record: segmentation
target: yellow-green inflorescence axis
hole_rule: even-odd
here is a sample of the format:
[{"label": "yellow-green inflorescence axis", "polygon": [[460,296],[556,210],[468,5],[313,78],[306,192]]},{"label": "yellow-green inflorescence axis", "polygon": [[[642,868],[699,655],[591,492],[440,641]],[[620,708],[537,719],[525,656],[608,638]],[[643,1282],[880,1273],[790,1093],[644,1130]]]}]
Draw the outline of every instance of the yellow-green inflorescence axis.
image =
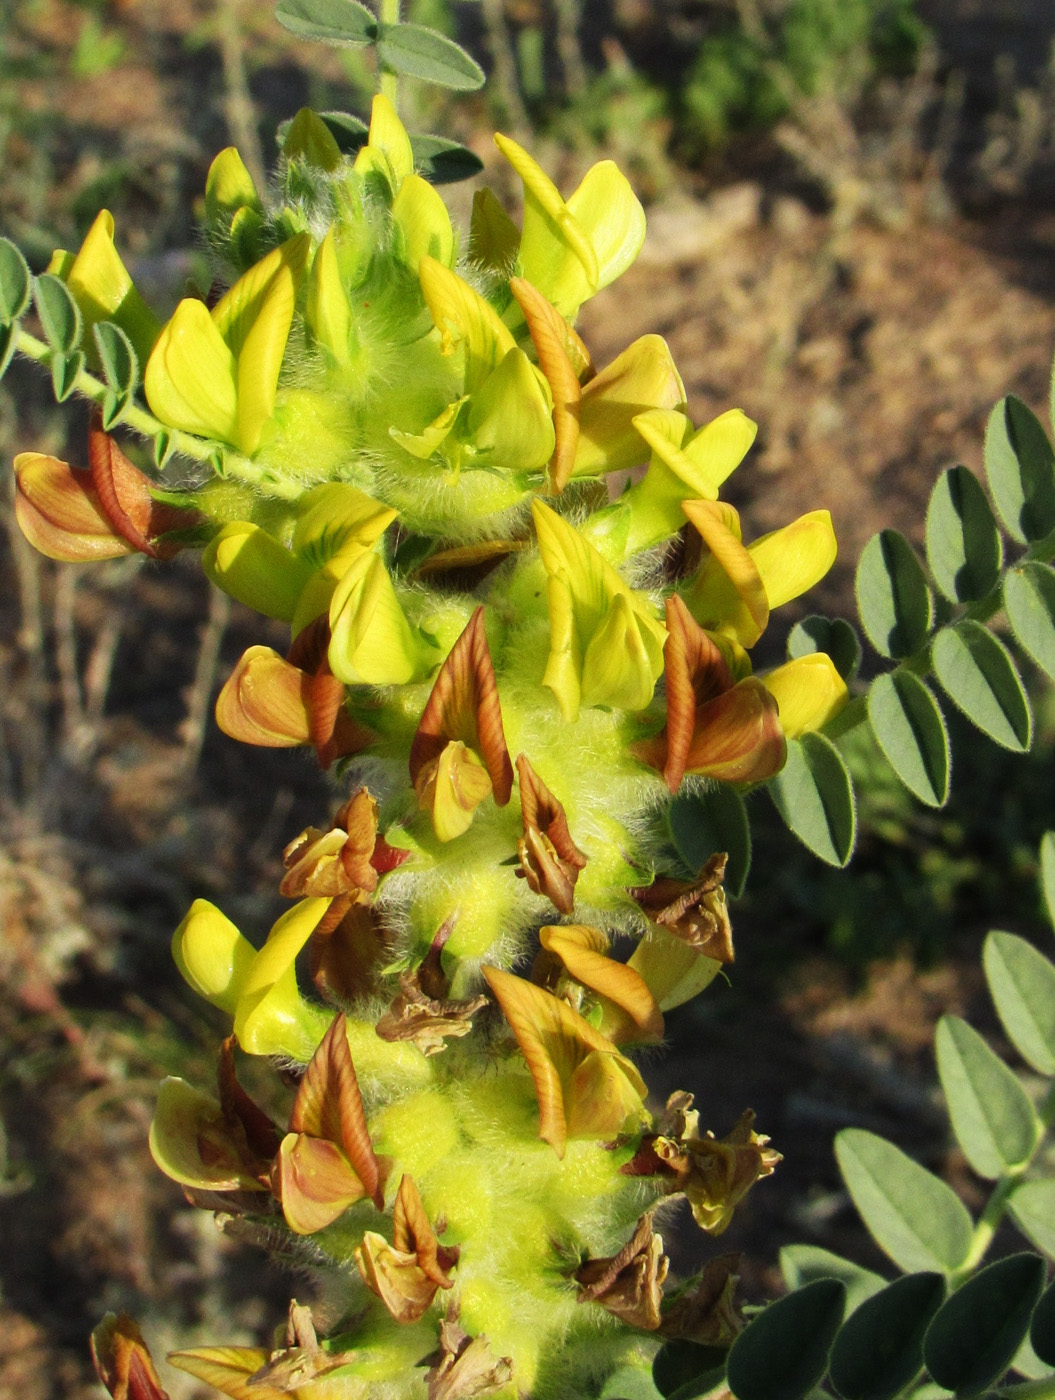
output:
[{"label": "yellow-green inflorescence axis", "polygon": [[[281,893],[294,902],[257,947],[214,905],[198,899],[174,936],[173,953],[189,985],[232,1017],[216,1087],[164,1082],[150,1139],[156,1161],[199,1205],[261,1219],[308,1263],[337,1270],[346,1308],[334,1336],[320,1343],[299,1309],[278,1349],[196,1348],[172,1360],[230,1395],[452,1400],[470,1396],[592,1397],[624,1366],[647,1368],[660,1340],[675,1336],[727,1347],[738,1330],[731,1257],[716,1258],[699,1279],[672,1287],[659,1229],[667,1202],[683,1194],[703,1231],[723,1231],[740,1197],[778,1160],[746,1115],[722,1138],[705,1131],[687,1093],[650,1108],[636,1052],[663,1039],[663,1013],[700,993],[733,953],[718,850],[692,881],[674,867],[664,816],[673,795],[716,784],[753,785],[780,771],[788,739],[824,725],[847,699],[844,680],[820,652],[756,676],[749,656],[775,608],[813,587],[835,560],[831,518],[820,509],[750,543],[719,489],[751,447],[756,427],[735,408],[697,429],[666,343],[648,334],[600,367],[573,327],[580,305],[629,267],[645,238],[643,209],[612,162],[595,165],[567,200],[520,145],[496,138],[524,187],[520,227],[487,189],[477,193],[467,240],[454,230],[439,192],[416,172],[409,138],[388,100],[375,98],[367,143],[349,158],[310,111],[291,123],[274,189],[259,192],[233,147],[215,159],[206,190],[207,233],[228,289],[212,303],[188,297],[161,326],[132,287],[103,214],[79,252],[52,261],[88,323],[113,321],[139,353],[143,400],[125,421],[215,471],[162,491],[94,420],[87,471],[34,452],[16,459],[18,518],[28,538],[52,558],[82,560],[196,547],[215,586],[291,629],[288,651],[251,646],[220,693],[217,722],[233,738],[270,747],[310,746],[340,777],[346,800],[329,826],[308,829],[288,847]],[[248,1052],[299,1070],[287,1117],[277,1123],[239,1087],[236,1057]]]}]

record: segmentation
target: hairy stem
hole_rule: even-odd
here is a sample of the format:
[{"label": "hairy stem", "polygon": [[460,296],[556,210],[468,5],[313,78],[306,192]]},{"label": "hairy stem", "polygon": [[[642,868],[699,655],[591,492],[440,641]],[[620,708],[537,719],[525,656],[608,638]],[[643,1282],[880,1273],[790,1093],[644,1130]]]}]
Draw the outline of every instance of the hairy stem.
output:
[{"label": "hairy stem", "polygon": [[[379,61],[378,65],[379,77],[379,90],[391,103],[398,113],[399,104],[399,78],[397,74],[384,68]],[[401,0],[380,0],[379,11],[379,19],[382,25],[395,25],[400,23]]]}]

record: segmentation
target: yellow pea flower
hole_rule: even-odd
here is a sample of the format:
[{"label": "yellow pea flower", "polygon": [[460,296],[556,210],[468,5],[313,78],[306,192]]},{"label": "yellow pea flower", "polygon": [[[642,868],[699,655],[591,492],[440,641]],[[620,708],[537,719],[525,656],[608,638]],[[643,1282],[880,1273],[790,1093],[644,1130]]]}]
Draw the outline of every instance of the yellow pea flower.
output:
[{"label": "yellow pea flower", "polygon": [[360,175],[378,174],[384,178],[393,196],[397,195],[404,180],[414,173],[414,156],[409,136],[390,100],[381,93],[373,97],[367,143],[358,151],[354,168]]},{"label": "yellow pea flower", "polygon": [[171,947],[174,960],[185,981],[200,995],[219,1008],[233,1014],[256,951],[233,923],[212,902],[197,898],[173,935]]},{"label": "yellow pea flower", "polygon": [[103,209],[96,217],[76,255],[58,249],[52,256],[47,271],[64,280],[81,312],[86,349],[91,347],[90,327],[99,321],[112,321],[126,332],[141,363],[145,363],[157,339],[160,327],[157,319],[137,291],[116,249],[114,240],[115,226],[112,214]]},{"label": "yellow pea flower", "polygon": [[760,678],[768,691],[777,701],[781,727],[788,739],[794,739],[805,733],[820,729],[840,711],[850,698],[847,685],[826,653],[818,652],[796,658]]}]

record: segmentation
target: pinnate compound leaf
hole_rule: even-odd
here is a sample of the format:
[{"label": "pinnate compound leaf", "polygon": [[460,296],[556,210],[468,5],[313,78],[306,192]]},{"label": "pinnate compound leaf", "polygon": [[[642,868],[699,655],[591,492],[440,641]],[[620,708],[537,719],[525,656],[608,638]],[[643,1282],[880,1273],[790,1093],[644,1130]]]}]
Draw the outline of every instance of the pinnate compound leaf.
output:
[{"label": "pinnate compound leaf", "polygon": [[727,893],[736,899],[742,894],[751,861],[751,844],[749,824],[743,800],[738,792],[729,784],[719,784],[709,790],[682,793],[669,805],[668,822],[672,840],[689,876],[694,877],[712,855],[725,850],[729,857],[724,880]]},{"label": "pinnate compound leaf", "polygon": [[385,69],[454,90],[468,91],[478,89],[485,82],[485,74],[473,58],[455,42],[437,31],[418,24],[402,23],[393,25],[378,25],[377,49],[379,61]]},{"label": "pinnate compound leaf", "polygon": [[931,628],[933,616],[933,599],[921,565],[908,540],[896,530],[886,529],[872,537],[862,552],[856,575],[857,602],[861,623],[871,643],[881,655],[894,658],[908,657],[923,644]]},{"label": "pinnate compound leaf", "polygon": [[138,358],[128,336],[116,323],[105,321],[95,324],[91,329],[106,382],[116,397],[128,396],[135,389],[139,376]]},{"label": "pinnate compound leaf", "polygon": [[698,1395],[702,1396],[712,1389],[724,1372],[728,1352],[685,1340],[674,1340],[664,1344],[654,1358],[652,1369],[652,1381],[657,1391],[668,1400],[691,1400]]},{"label": "pinnate compound leaf", "polygon": [[1047,1365],[1055,1368],[1055,1283],[1046,1289],[1034,1311],[1029,1337],[1033,1351],[1038,1358]]},{"label": "pinnate compound leaf", "polygon": [[788,637],[787,652],[789,660],[818,652],[827,654],[841,677],[848,682],[856,675],[861,660],[862,650],[858,634],[851,624],[841,618],[831,619],[818,615],[812,615],[803,619],[793,627]]},{"label": "pinnate compound leaf", "polygon": [[80,311],[66,285],[59,277],[45,273],[35,278],[35,301],[46,339],[53,350],[61,354],[69,354],[76,350],[81,338],[82,324]]},{"label": "pinnate compound leaf", "polygon": [[1005,610],[1015,638],[1024,651],[1049,678],[1055,680],[1055,571],[1050,566],[1034,561],[1028,561],[1008,571],[1003,583],[1003,599]]},{"label": "pinnate compound leaf", "polygon": [[84,368],[85,358],[82,352],[76,351],[68,354],[53,353],[51,364],[53,392],[56,402],[62,403],[73,393],[77,378]]},{"label": "pinnate compound leaf", "polygon": [[835,746],[820,733],[808,733],[788,743],[786,767],[768,784],[775,805],[789,828],[814,854],[827,863],[839,867],[845,866],[853,851],[856,833],[856,817],[852,782],[846,765]]},{"label": "pinnate compound leaf", "polygon": [[1055,528],[1055,455],[1042,425],[1025,403],[1013,394],[996,403],[988,421],[984,452],[985,468],[992,496],[1004,525],[1015,540],[1024,543],[1042,538]]},{"label": "pinnate compound leaf", "polygon": [[25,259],[17,245],[5,238],[0,238],[0,323],[9,325],[23,315],[28,306],[31,293],[32,277]]},{"label": "pinnate compound leaf", "polygon": [[835,1148],[840,1171],[856,1207],[870,1233],[887,1255],[905,1272],[936,1271],[948,1274],[962,1266],[971,1248],[972,1224],[968,1211],[950,1187],[885,1139],[866,1130],[851,1128],[837,1134]]},{"label": "pinnate compound leaf", "polygon": [[920,1272],[897,1280],[867,1300],[841,1328],[832,1350],[829,1381],[846,1400],[891,1400],[922,1370],[924,1337],[929,1323],[947,1296],[945,1276],[935,1272]]},{"label": "pinnate compound leaf", "polygon": [[1023,938],[1009,932],[993,931],[988,934],[984,947],[983,960],[989,990],[1006,1034],[1022,1057],[1039,1073],[1050,1076],[1055,1075],[1055,965]]},{"label": "pinnate compound leaf", "polygon": [[946,693],[969,720],[997,743],[1013,752],[1025,752],[1029,749],[1032,733],[1032,716],[1029,701],[1017,670],[1006,648],[987,628],[977,621],[966,619],[940,631],[934,640],[932,656],[934,672]]},{"label": "pinnate compound leaf", "polygon": [[727,1371],[728,1385],[738,1400],[800,1400],[820,1381],[825,1372],[832,1343],[844,1316],[846,1288],[839,1280],[821,1278],[769,1305],[739,1336],[730,1350]]},{"label": "pinnate compound leaf", "polygon": [[830,1278],[840,1280],[847,1288],[846,1311],[849,1316],[868,1299],[885,1287],[883,1278],[872,1271],[818,1246],[795,1244],[780,1248],[779,1261],[784,1281],[789,1291],[796,1289],[818,1278]]},{"label": "pinnate compound leaf", "polygon": [[1055,1178],[1038,1178],[1018,1184],[1010,1196],[1010,1211],[1016,1223],[1032,1244],[1050,1257],[1055,1258]]},{"label": "pinnate compound leaf", "polygon": [[977,1272],[944,1303],[931,1323],[924,1342],[924,1361],[934,1381],[964,1398],[980,1394],[1006,1371],[1029,1327],[1031,1317],[1044,1285],[1045,1271],[1044,1261],[1035,1254],[1021,1253],[1000,1260]]},{"label": "pinnate compound leaf", "polygon": [[946,1015],[939,1022],[936,1039],[938,1069],[954,1132],[972,1169],[991,1181],[1008,1171],[1021,1167],[1031,1158],[1039,1139],[1040,1126],[1029,1098],[1016,1076],[971,1026],[959,1017]]},{"label": "pinnate compound leaf", "polygon": [[416,167],[423,178],[436,185],[455,182],[474,177],[482,171],[483,163],[474,152],[457,142],[432,134],[411,134],[410,139]]},{"label": "pinnate compound leaf", "polygon": [[275,12],[277,21],[290,32],[299,37],[335,45],[363,46],[374,42],[378,33],[378,25],[373,13],[355,0],[278,0]]},{"label": "pinnate compound leaf", "polygon": [[966,602],[984,598],[997,584],[1003,557],[1002,541],[989,503],[977,478],[965,466],[957,466],[944,471],[932,491],[926,517],[926,552],[931,573],[939,589],[951,602]]},{"label": "pinnate compound leaf", "polygon": [[919,677],[909,671],[898,670],[877,677],[870,689],[867,702],[869,720],[882,751],[901,781],[919,800],[933,807],[942,807],[948,799],[950,766],[949,742],[943,718],[933,694]]}]

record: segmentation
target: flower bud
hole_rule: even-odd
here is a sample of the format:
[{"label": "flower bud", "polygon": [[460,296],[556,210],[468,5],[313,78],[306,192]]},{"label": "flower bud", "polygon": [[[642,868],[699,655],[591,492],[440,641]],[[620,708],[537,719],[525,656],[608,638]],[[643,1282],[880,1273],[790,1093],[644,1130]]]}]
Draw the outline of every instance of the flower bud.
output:
[{"label": "flower bud", "polygon": [[221,1009],[233,1014],[256,952],[234,924],[214,905],[205,899],[196,899],[174,934],[171,945],[173,957],[182,976],[197,993]]}]

